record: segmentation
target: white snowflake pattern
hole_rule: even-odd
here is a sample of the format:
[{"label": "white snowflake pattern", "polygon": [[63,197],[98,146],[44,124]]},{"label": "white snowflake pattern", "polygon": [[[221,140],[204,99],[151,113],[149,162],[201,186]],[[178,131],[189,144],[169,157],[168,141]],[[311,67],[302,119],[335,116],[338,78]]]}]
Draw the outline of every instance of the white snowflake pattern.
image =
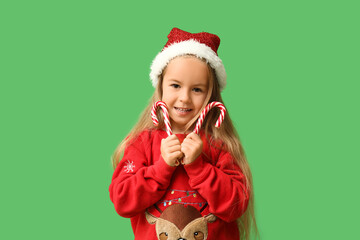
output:
[{"label": "white snowflake pattern", "polygon": [[127,173],[132,172],[134,172],[135,165],[134,165],[133,161],[127,160],[125,167],[124,165],[125,170],[123,170]]}]

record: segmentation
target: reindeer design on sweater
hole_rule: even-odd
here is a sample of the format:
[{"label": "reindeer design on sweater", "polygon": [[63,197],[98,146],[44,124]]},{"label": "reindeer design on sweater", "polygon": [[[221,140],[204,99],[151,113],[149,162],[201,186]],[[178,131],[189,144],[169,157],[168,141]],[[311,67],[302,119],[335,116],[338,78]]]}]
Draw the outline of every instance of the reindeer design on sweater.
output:
[{"label": "reindeer design on sweater", "polygon": [[182,204],[174,204],[165,209],[161,214],[159,218],[147,212],[145,213],[147,221],[151,224],[156,224],[156,231],[158,240],[206,240],[208,235],[207,223],[211,223],[216,220],[216,216],[212,214],[209,214],[203,217],[200,212],[195,208],[191,206],[186,206],[186,207]]}]

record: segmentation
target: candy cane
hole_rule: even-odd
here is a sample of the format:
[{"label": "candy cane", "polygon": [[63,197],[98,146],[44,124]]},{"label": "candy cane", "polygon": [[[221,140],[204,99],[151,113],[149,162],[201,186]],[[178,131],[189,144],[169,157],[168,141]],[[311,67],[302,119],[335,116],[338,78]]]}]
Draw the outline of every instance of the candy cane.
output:
[{"label": "candy cane", "polygon": [[[200,115],[195,127],[194,131],[197,135],[198,134],[200,130],[205,118],[208,113],[212,108],[217,107],[220,109],[220,114],[215,124],[215,128],[219,128],[224,119],[226,113],[226,109],[224,105],[220,102],[218,102],[214,101],[214,102],[209,103],[204,109]],[[161,108],[163,112],[164,121],[167,131],[168,136],[172,135],[172,131],[169,118],[169,115],[166,104],[162,101],[158,101],[153,105],[151,113],[152,120],[155,126],[159,124],[156,113],[158,107],[162,107]]]},{"label": "candy cane", "polygon": [[211,109],[215,107],[218,107],[220,110],[220,115],[215,124],[215,128],[219,128],[224,119],[226,113],[226,109],[224,105],[220,102],[218,102],[214,101],[214,102],[209,103],[204,109],[200,115],[200,116],[196,124],[194,131],[197,135],[198,134],[204,121],[205,117],[210,110]]},{"label": "candy cane", "polygon": [[[219,128],[224,119],[226,113],[226,109],[224,105],[222,103],[214,101],[206,106],[200,115],[200,116],[196,124],[194,131],[198,135],[202,125],[207,114],[212,108],[217,107],[220,109],[220,115],[215,124],[215,127]],[[168,110],[166,105],[163,101],[158,101],[153,105],[151,113],[152,120],[155,126],[158,126],[159,122],[156,114],[158,107],[162,107],[161,108],[163,112],[164,121],[167,131],[168,136],[172,135],[172,131],[170,123]],[[176,161],[175,164],[177,166],[179,165],[179,161]],[[180,163],[184,164],[182,159]]]},{"label": "candy cane", "polygon": [[168,136],[172,135],[172,131],[170,123],[169,115],[168,110],[166,104],[162,101],[158,101],[153,105],[151,113],[152,120],[155,126],[156,126],[159,124],[156,113],[157,112],[157,108],[159,107],[161,108],[163,113],[164,121],[167,131]]},{"label": "candy cane", "polygon": [[[162,101],[158,101],[156,102],[155,102],[152,108],[151,114],[152,120],[155,126],[158,126],[159,122],[156,114],[158,107],[161,107],[163,113],[164,121],[167,131],[168,136],[172,135],[172,131],[170,123],[168,110],[166,104]],[[175,161],[175,166],[177,166],[180,164],[178,160]]]}]

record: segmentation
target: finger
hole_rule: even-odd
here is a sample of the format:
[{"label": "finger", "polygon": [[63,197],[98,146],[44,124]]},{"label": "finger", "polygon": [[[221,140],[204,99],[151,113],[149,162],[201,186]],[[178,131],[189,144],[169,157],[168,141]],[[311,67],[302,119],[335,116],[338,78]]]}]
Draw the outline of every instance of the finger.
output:
[{"label": "finger", "polygon": [[174,140],[179,138],[174,134],[169,136],[165,139],[170,140]]},{"label": "finger", "polygon": [[180,156],[176,159],[181,160],[182,160],[185,156],[183,152],[181,152]]},{"label": "finger", "polygon": [[172,148],[170,149],[177,147],[181,147],[181,144],[179,143],[171,142],[173,143],[165,144],[164,147],[165,149],[169,149]]},{"label": "finger", "polygon": [[185,157],[181,160],[181,164],[184,165],[188,163],[188,157],[184,156]]},{"label": "finger", "polygon": [[182,141],[185,142],[194,141],[194,139],[191,135],[190,137],[188,136]]},{"label": "finger", "polygon": [[194,141],[198,142],[202,141],[200,137],[196,134],[195,133],[191,133],[183,140],[186,141]]},{"label": "finger", "polygon": [[199,135],[195,134],[197,133],[192,132],[190,133],[185,137],[187,138],[194,139],[195,138],[199,138]]},{"label": "finger", "polygon": [[180,145],[180,141],[178,140],[173,140],[167,141],[169,140],[164,140],[164,142],[162,142],[162,145],[166,147],[177,146],[175,145]]},{"label": "finger", "polygon": [[189,139],[183,139],[185,140],[181,143],[184,144],[190,144],[196,142],[192,139],[188,138]]},{"label": "finger", "polygon": [[170,154],[169,153],[169,157],[171,157],[173,159],[181,159],[183,157],[183,153],[181,151],[177,151],[175,152],[174,152]]},{"label": "finger", "polygon": [[181,145],[181,146],[194,147],[199,145],[200,143],[195,141],[191,139],[187,139],[186,141],[184,140],[182,144]]},{"label": "finger", "polygon": [[190,147],[187,145],[182,145],[181,148],[181,152],[183,152],[185,154],[189,152],[190,151]]},{"label": "finger", "polygon": [[177,151],[181,151],[181,145],[175,145],[167,147],[166,151],[170,153],[176,152]]},{"label": "finger", "polygon": [[194,134],[191,135],[190,139],[197,142],[202,142],[202,140],[200,136],[194,133]]}]

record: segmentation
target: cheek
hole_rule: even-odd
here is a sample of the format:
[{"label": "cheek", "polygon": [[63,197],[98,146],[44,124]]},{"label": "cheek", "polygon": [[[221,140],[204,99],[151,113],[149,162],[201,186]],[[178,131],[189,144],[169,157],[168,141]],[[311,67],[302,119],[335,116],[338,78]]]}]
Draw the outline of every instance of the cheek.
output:
[{"label": "cheek", "polygon": [[163,91],[161,100],[166,102],[168,99],[168,97],[169,95],[167,91]]},{"label": "cheek", "polygon": [[201,95],[203,96],[197,96],[195,99],[196,106],[197,108],[201,108],[203,106],[204,102],[206,99],[206,95]]},{"label": "cheek", "polygon": [[173,98],[174,94],[173,90],[172,92],[171,89],[167,88],[163,88],[162,94],[162,98],[163,102],[165,100],[169,101]]},{"label": "cheek", "polygon": [[163,95],[162,99],[163,103],[164,101],[168,107],[173,103],[171,102],[173,102],[169,96],[165,95]]}]

